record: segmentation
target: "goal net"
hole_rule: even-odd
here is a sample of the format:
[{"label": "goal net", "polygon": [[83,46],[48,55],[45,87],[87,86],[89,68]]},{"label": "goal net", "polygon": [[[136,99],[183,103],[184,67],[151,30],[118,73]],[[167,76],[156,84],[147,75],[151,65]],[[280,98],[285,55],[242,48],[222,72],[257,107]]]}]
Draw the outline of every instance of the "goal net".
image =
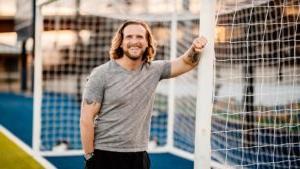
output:
[{"label": "goal net", "polygon": [[265,1],[249,0],[223,1],[219,0],[217,7],[217,16],[215,50],[216,54],[215,69],[215,82],[214,103],[212,119],[211,143],[212,147],[212,158],[234,168],[281,168],[299,168],[300,164],[300,91],[300,80],[299,75],[300,71],[299,28],[300,2],[295,0],[273,0]]}]

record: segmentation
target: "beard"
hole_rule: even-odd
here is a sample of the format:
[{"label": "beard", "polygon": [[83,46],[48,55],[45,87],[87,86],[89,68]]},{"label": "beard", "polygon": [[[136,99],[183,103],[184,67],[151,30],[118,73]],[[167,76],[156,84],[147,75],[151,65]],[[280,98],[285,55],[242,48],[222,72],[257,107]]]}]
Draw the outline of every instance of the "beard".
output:
[{"label": "beard", "polygon": [[126,56],[130,59],[135,61],[141,59],[142,59],[143,56],[146,49],[144,49],[140,47],[138,47],[139,49],[137,50],[141,50],[137,53],[135,53],[130,51],[130,47],[128,47],[128,48],[124,50],[123,48],[123,51],[125,55]]}]

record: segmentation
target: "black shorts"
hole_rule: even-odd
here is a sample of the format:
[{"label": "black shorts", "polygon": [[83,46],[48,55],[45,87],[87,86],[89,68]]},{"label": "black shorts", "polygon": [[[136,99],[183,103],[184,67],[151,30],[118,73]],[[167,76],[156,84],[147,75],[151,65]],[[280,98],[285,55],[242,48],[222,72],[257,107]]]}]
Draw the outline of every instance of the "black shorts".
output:
[{"label": "black shorts", "polygon": [[150,169],[150,160],[147,152],[146,151],[140,152],[115,152],[100,150],[95,150],[94,153],[95,156],[94,165],[96,169]]}]

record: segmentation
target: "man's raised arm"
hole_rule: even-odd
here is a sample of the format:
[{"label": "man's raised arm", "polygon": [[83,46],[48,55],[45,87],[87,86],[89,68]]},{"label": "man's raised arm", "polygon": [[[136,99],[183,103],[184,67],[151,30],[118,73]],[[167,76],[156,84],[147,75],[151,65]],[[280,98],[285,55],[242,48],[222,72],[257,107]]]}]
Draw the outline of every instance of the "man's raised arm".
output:
[{"label": "man's raised arm", "polygon": [[207,43],[207,41],[205,37],[201,36],[201,37],[196,38],[193,42],[191,46],[184,54],[177,58],[173,60],[171,60],[171,77],[175,77],[182,74],[187,72],[193,69],[199,62],[201,55],[201,51],[205,46]]}]

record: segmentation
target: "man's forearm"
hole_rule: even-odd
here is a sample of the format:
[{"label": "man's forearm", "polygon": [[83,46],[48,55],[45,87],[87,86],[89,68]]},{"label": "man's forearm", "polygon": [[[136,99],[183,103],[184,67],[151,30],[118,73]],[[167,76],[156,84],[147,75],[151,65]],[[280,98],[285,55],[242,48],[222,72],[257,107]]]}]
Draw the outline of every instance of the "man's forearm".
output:
[{"label": "man's forearm", "polygon": [[195,67],[199,62],[201,56],[200,56],[199,52],[195,52],[193,48],[190,48],[181,56],[184,62],[189,65],[193,67]]},{"label": "man's forearm", "polygon": [[175,59],[171,60],[171,77],[175,77],[185,73],[191,70],[197,66],[201,57],[201,53],[203,48],[204,48],[207,43],[207,42],[206,38],[201,36],[201,37],[196,38],[193,42],[191,46],[184,54],[179,57]]},{"label": "man's forearm", "polygon": [[90,153],[94,151],[94,128],[93,121],[87,121],[81,120],[80,124],[81,132],[81,138],[83,149],[85,153],[85,154]]},{"label": "man's forearm", "polygon": [[86,99],[84,99],[82,103],[81,113],[80,122],[81,139],[83,147],[83,149],[86,154],[94,151],[94,119],[96,115],[99,111],[101,106],[100,103],[97,102],[92,100]]}]

